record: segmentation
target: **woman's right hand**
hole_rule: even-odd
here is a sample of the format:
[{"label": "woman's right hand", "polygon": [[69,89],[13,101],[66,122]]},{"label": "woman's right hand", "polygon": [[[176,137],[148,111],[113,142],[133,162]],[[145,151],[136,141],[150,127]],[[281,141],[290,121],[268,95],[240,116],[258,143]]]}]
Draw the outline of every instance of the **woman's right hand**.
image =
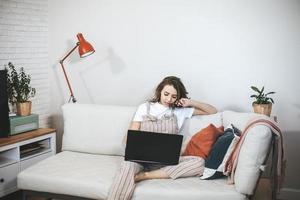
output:
[{"label": "woman's right hand", "polygon": [[192,106],[192,103],[190,99],[186,98],[182,98],[178,100],[176,104],[178,105],[176,106],[184,107],[188,107]]},{"label": "woman's right hand", "polygon": [[130,126],[129,129],[132,130],[139,130],[140,128],[140,126],[141,122],[137,121],[132,121]]}]

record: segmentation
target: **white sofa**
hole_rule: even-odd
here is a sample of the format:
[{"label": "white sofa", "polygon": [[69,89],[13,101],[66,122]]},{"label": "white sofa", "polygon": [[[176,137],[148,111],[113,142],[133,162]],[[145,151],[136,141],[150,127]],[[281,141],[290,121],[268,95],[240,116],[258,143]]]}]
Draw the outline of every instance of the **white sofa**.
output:
[{"label": "white sofa", "polygon": [[[18,188],[23,190],[25,200],[27,195],[33,195],[50,197],[54,197],[60,199],[97,199],[106,199],[115,174],[116,174],[124,155],[124,145],[122,145],[122,139],[127,130],[136,109],[135,107],[100,105],[74,104],[67,104],[63,106],[64,130],[62,148],[61,152],[21,172],[18,176]],[[167,179],[151,180],[143,181],[137,184],[132,200],[164,200],[168,199],[177,200],[187,200],[198,199],[213,200],[222,199],[239,200],[251,198],[255,189],[260,173],[260,169],[268,153],[272,136],[271,130],[265,126],[259,125],[251,129],[242,147],[236,172],[234,185],[228,184],[226,178],[211,180],[202,180],[198,177],[182,178],[175,180]],[[257,115],[252,113],[240,113],[229,111],[225,111],[213,115],[205,116],[195,116],[186,122],[181,132],[186,139],[201,129],[212,123],[217,126],[224,125],[224,127],[231,123],[241,130],[245,127],[247,121]]]}]

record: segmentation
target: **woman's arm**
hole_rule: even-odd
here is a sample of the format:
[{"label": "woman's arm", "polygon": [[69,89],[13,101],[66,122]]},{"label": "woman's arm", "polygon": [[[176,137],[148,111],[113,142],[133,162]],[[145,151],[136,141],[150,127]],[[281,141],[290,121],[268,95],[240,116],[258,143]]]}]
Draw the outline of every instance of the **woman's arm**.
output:
[{"label": "woman's arm", "polygon": [[183,107],[194,107],[195,109],[193,115],[204,115],[213,114],[217,113],[217,109],[213,106],[209,104],[185,98],[181,98],[178,102],[179,105]]}]

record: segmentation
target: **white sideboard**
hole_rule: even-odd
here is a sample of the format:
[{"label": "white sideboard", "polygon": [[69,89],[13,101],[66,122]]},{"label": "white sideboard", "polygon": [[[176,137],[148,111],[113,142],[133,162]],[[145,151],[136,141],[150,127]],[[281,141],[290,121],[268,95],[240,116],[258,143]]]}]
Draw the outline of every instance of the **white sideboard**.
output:
[{"label": "white sideboard", "polygon": [[0,197],[4,196],[17,190],[17,176],[19,172],[36,163],[56,153],[56,130],[48,128],[41,128],[36,130],[23,133],[5,138],[0,138]]}]

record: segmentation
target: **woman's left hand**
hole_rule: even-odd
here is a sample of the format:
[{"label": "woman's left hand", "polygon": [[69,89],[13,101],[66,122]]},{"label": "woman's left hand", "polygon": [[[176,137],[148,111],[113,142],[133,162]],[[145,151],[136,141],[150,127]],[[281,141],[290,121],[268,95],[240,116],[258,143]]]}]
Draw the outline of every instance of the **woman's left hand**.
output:
[{"label": "woman's left hand", "polygon": [[178,106],[184,107],[188,107],[192,106],[192,100],[191,100],[187,98],[182,98],[178,100],[176,104]]}]

